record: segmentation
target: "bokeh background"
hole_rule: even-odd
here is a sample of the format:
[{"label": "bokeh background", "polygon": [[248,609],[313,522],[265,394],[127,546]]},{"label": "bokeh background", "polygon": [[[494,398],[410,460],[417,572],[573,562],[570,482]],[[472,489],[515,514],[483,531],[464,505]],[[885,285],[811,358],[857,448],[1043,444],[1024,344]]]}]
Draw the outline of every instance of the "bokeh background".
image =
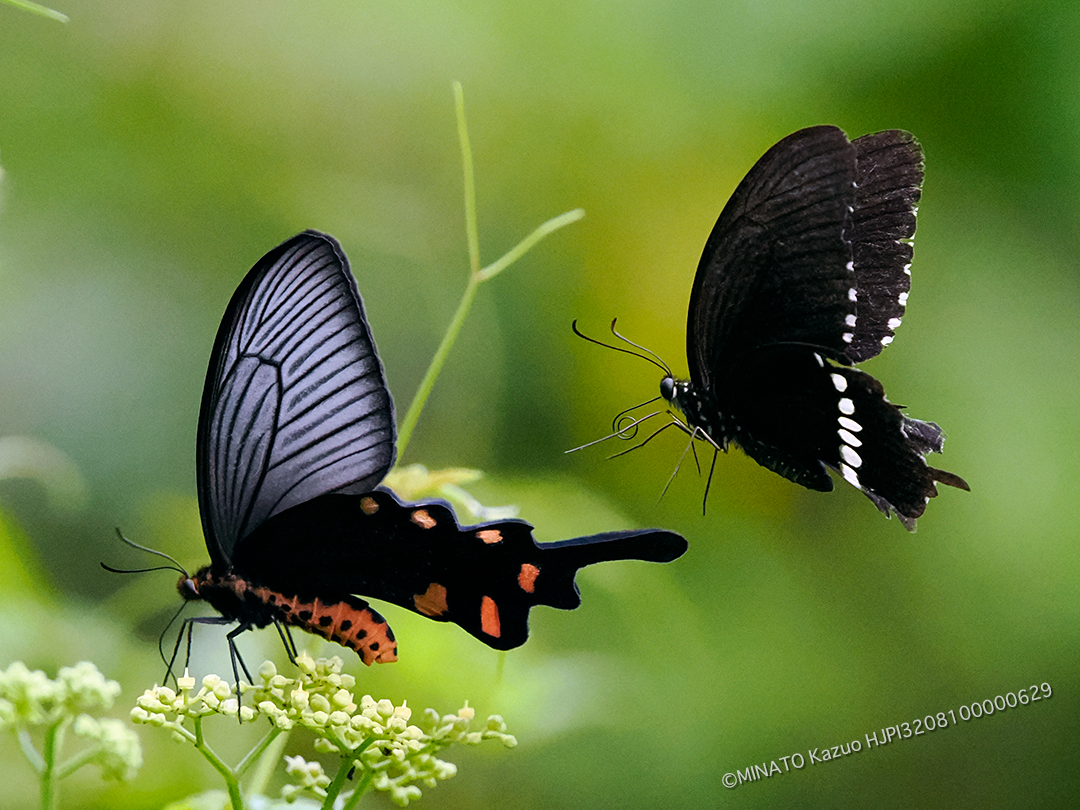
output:
[{"label": "bokeh background", "polygon": [[[0,469],[0,667],[17,658],[49,672],[88,657],[124,686],[118,716],[163,673],[155,640],[177,604],[172,575],[110,576],[97,563],[146,564],[114,539],[113,526],[195,568],[205,561],[195,498],[194,437],[205,366],[222,310],[241,276],[264,251],[307,226],[333,233],[348,250],[401,416],[464,290],[467,258],[451,81],[463,82],[475,157],[482,256],[489,263],[547,217],[581,206],[587,217],[550,238],[482,290],[402,462],[480,468],[486,477],[469,490],[487,505],[516,504],[544,541],[621,527],[664,526],[686,534],[691,551],[674,565],[608,564],[579,575],[585,604],[576,613],[534,610],[530,643],[503,656],[458,630],[387,608],[402,649],[399,664],[367,670],[351,658],[361,691],[451,712],[467,698],[480,714],[502,712],[521,745],[455,754],[461,773],[423,796],[423,807],[1070,807],[1078,801],[1080,577],[1076,512],[1080,485],[1080,6],[1038,0],[691,2],[416,3],[62,0],[66,26],[0,4]],[[659,498],[685,442],[673,432],[618,460],[601,446],[567,456],[563,451],[605,434],[615,412],[656,394],[656,369],[573,338],[570,320],[599,335],[616,315],[622,329],[685,374],[684,311],[701,246],[730,191],[765,149],[795,128],[832,122],[853,136],[894,126],[915,132],[928,156],[910,307],[895,344],[865,365],[914,416],[938,420],[950,437],[939,465],[967,477],[973,492],[942,491],[911,536],[843,482],[829,495],[803,491],[733,452],[719,461],[706,517],[700,514],[703,481],[688,464]],[[148,763],[132,785],[104,784],[91,772],[63,784],[69,807],[150,808],[218,784],[195,751],[140,729]],[[1045,681],[1053,699],[866,750],[867,733]],[[723,774],[855,740],[863,751],[726,790]],[[36,788],[13,739],[0,739],[4,806],[33,806]],[[224,639],[205,629],[195,655],[196,670],[227,673]],[[270,630],[242,639],[246,658],[284,657]],[[214,742],[243,752],[261,731],[229,725]]]}]

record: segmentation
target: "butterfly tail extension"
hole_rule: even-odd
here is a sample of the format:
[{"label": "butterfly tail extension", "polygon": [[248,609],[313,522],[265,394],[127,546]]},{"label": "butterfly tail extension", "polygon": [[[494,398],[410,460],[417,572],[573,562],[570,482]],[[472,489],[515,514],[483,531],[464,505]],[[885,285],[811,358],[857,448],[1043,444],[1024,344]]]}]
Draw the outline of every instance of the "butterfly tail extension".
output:
[{"label": "butterfly tail extension", "polygon": [[660,563],[672,562],[687,550],[687,542],[681,535],[663,530],[640,530],[634,531],[610,532],[546,544],[536,544],[539,552],[530,584],[535,604],[542,604],[561,609],[574,609],[580,604],[580,596],[575,580],[577,571],[587,566],[603,562],[622,560],[638,560]]},{"label": "butterfly tail extension", "polygon": [[924,458],[929,452],[941,453],[945,435],[936,423],[911,418],[886,398],[881,384],[868,374],[852,369],[834,367],[830,373],[838,394],[835,452],[830,448],[826,462],[839,471],[844,479],[861,490],[885,514],[895,513],[909,531],[915,531],[915,520],[923,514],[929,499],[938,496],[937,482],[969,491],[967,483],[958,475],[929,466]]},{"label": "butterfly tail extension", "polygon": [[[507,573],[500,580],[489,582],[483,593],[472,593],[468,599],[456,602],[451,598],[451,619],[488,645],[497,649],[511,649],[524,643],[528,636],[528,613],[533,606],[542,605],[568,610],[578,607],[582,601],[574,578],[580,568],[601,562],[634,559],[655,562],[671,562],[687,550],[687,542],[679,535],[668,531],[647,530],[607,533],[546,544],[536,544],[527,532],[516,538],[506,535],[512,555],[501,569]],[[527,539],[529,547],[513,542]]]}]

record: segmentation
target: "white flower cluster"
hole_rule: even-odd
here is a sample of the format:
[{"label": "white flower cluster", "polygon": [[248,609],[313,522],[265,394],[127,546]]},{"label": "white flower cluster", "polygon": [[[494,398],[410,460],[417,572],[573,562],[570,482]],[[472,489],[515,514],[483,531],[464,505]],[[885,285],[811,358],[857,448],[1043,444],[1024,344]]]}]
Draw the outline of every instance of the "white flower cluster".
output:
[{"label": "white flower cluster", "polygon": [[[271,661],[261,665],[258,686],[242,686],[243,693],[251,695],[254,708],[242,707],[239,715],[246,721],[262,715],[281,731],[303,728],[315,734],[314,750],[338,756],[345,773],[357,769],[355,788],[385,790],[395,803],[404,806],[422,793],[415,783],[431,786],[456,774],[456,766],[435,756],[453,743],[474,745],[488,739],[497,739],[509,748],[517,744],[500,716],[491,716],[484,731],[469,730],[475,712],[466,705],[457,714],[441,715],[428,708],[416,725],[410,723],[412,709],[365,695],[357,701],[352,693],[356,679],[341,672],[343,661],[338,657],[317,660],[302,652],[296,659],[299,674],[293,679],[278,673]],[[132,714],[133,721],[171,728],[178,739],[194,739],[183,725],[184,718],[201,718],[211,713],[236,715],[238,703],[229,685],[216,676],[207,676],[196,693],[194,678],[179,678],[177,690],[157,686],[140,697]],[[301,757],[285,757],[287,774],[295,781],[282,791],[289,802],[306,792],[325,798],[332,782],[319,762],[307,762]]]},{"label": "white flower cluster", "polygon": [[135,732],[118,719],[96,718],[91,714],[110,709],[121,688],[118,682],[106,679],[93,663],[85,662],[60,669],[56,679],[50,679],[40,670],[31,671],[22,661],[16,661],[0,673],[0,729],[9,728],[17,731],[36,727],[55,728],[60,724],[72,722],[74,734],[89,743],[89,748],[78,756],[79,763],[93,762],[100,766],[105,777],[127,780],[133,777],[142,763],[141,749]]},{"label": "white flower cluster", "polygon": [[[366,694],[357,703],[351,691],[356,679],[341,672],[342,660],[337,657],[315,660],[303,654],[296,659],[301,676],[293,680],[278,674],[271,663],[259,669],[263,685],[254,690],[257,709],[281,728],[304,727],[316,733],[315,750],[339,755],[350,768],[357,764],[373,788],[388,792],[395,803],[404,806],[422,794],[416,782],[431,786],[456,774],[456,765],[439,759],[436,754],[453,743],[477,744],[486,739],[499,739],[510,748],[517,744],[500,717],[492,716],[485,731],[468,730],[475,713],[467,705],[456,714],[441,716],[431,708],[424,712],[421,726],[410,724],[412,710],[404,704],[396,706],[389,700],[377,700]],[[286,799],[293,799],[304,790],[323,796],[330,781],[319,764],[305,762],[300,756],[288,759],[288,771],[296,782],[282,793]]]},{"label": "white flower cluster", "polygon": [[[130,717],[134,723],[171,728],[176,738],[181,741],[192,737],[183,724],[186,718],[194,719],[216,714],[237,714],[238,702],[229,683],[213,673],[204,677],[199,692],[193,692],[197,681],[185,672],[184,676],[177,679],[177,690],[164,686],[156,686],[145,691],[136,701],[136,706],[131,710]],[[240,708],[240,718],[246,722],[256,718],[256,711],[246,706]]]}]

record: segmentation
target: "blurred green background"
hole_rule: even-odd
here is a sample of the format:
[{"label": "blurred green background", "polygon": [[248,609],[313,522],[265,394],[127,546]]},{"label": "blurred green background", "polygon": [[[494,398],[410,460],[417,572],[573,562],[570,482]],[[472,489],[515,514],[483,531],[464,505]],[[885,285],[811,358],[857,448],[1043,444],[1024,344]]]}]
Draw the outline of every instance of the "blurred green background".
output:
[{"label": "blurred green background", "polygon": [[[457,629],[387,608],[400,642],[401,662],[368,670],[351,658],[362,691],[451,712],[466,698],[481,713],[502,712],[521,746],[455,754],[461,773],[423,796],[424,807],[1070,807],[1078,802],[1080,391],[1080,5],[1026,0],[833,2],[417,3],[63,0],[67,26],[0,5],[0,437],[14,437],[0,457],[0,667],[17,658],[49,671],[88,657],[125,686],[118,716],[162,673],[155,640],[178,603],[170,574],[113,577],[97,566],[146,564],[115,541],[113,526],[195,568],[206,560],[195,501],[194,436],[206,362],[221,313],[241,275],[269,248],[308,226],[335,234],[349,254],[402,416],[465,286],[466,252],[451,80],[463,82],[476,163],[482,256],[489,263],[544,219],[580,205],[588,214],[483,288],[403,461],[482,468],[487,477],[470,490],[487,504],[516,503],[544,541],[626,526],[661,526],[684,532],[692,547],[675,565],[606,564],[579,575],[585,604],[575,613],[534,610],[530,643],[500,656]],[[789,484],[735,452],[719,461],[706,517],[699,512],[703,483],[688,464],[657,502],[685,441],[671,432],[631,455],[607,462],[608,448],[562,452],[606,433],[614,413],[657,393],[656,369],[573,338],[570,320],[599,335],[611,320],[685,374],[684,311],[702,243],[733,187],[765,149],[793,129],[831,122],[854,136],[895,126],[915,132],[928,156],[910,307],[895,344],[865,366],[913,416],[940,422],[950,438],[938,465],[967,477],[973,492],[943,491],[911,536],[847,485],[826,496]],[[148,762],[135,784],[106,785],[92,772],[63,784],[67,807],[153,807],[218,783],[196,752],[140,729]],[[865,734],[1044,681],[1054,698],[866,751]],[[726,790],[724,773],[856,739],[862,752]],[[13,739],[0,739],[4,806],[33,806],[35,785]],[[213,628],[201,632],[195,668],[227,673],[224,638]],[[246,659],[283,658],[274,632],[243,637]],[[246,751],[258,730],[221,729],[220,747]]]}]

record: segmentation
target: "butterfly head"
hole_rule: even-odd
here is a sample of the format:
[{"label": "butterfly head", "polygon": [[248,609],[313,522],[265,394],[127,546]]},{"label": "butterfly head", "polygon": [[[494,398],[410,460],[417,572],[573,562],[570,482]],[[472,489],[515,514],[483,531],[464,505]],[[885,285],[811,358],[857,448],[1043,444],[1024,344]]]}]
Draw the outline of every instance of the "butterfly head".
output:
[{"label": "butterfly head", "polygon": [[[697,388],[688,380],[678,379],[668,372],[662,379],[660,383],[660,395],[667,402],[685,414],[693,425],[698,424],[696,419],[700,410],[703,397]],[[709,398],[707,394],[704,398]]]},{"label": "butterfly head", "polygon": [[677,381],[669,373],[661,380],[660,387],[660,393],[662,398],[666,401],[674,404],[676,396]]},{"label": "butterfly head", "polygon": [[177,590],[185,601],[195,601],[203,598],[199,590],[199,579],[204,569],[198,572],[193,576],[183,573],[179,579],[177,585]]}]

